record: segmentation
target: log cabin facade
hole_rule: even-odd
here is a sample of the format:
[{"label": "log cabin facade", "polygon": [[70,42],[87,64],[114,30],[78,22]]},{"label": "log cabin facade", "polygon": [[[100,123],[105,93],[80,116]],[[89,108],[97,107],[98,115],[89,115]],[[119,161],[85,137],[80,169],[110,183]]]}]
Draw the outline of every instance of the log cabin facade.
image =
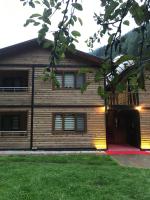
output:
[{"label": "log cabin facade", "polygon": [[[115,97],[110,96],[107,102],[102,99],[97,93],[97,88],[98,84],[94,82],[94,75],[96,71],[102,64],[102,60],[94,56],[78,51],[67,54],[65,58],[56,66],[57,71],[56,76],[60,84],[60,89],[55,88],[50,81],[43,81],[41,77],[43,73],[44,68],[48,66],[49,62],[49,50],[41,48],[35,39],[12,46],[0,50],[0,149],[90,149],[96,148],[104,150],[108,148],[110,144],[128,144],[143,149],[150,149],[150,125],[149,121],[150,111],[150,93],[148,91],[139,91],[138,96],[129,93],[128,91]],[[83,75],[78,73],[79,69],[86,67],[90,68],[94,71]],[[86,82],[91,82],[86,91],[82,95],[80,88]],[[148,80],[146,83],[148,89],[150,83]],[[103,85],[104,81],[100,83]],[[128,127],[126,131],[123,130]]]}]

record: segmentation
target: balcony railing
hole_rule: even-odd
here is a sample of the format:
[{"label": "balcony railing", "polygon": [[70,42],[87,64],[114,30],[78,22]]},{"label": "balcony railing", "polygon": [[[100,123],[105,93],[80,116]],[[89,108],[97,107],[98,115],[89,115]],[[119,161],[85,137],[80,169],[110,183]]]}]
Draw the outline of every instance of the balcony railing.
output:
[{"label": "balcony railing", "polygon": [[108,106],[119,105],[126,105],[135,106],[139,105],[139,98],[138,93],[130,92],[124,92],[122,93],[118,93],[112,94],[111,92],[108,96],[107,100],[107,104]]},{"label": "balcony railing", "polygon": [[0,131],[0,136],[26,136],[27,135],[27,131]]},{"label": "balcony railing", "polygon": [[24,92],[28,91],[28,87],[0,87],[0,92]]}]

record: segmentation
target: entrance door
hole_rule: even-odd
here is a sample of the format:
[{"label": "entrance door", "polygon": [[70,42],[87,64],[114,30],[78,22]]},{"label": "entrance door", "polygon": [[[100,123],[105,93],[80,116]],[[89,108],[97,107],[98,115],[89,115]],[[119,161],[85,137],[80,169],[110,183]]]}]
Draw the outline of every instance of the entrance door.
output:
[{"label": "entrance door", "polygon": [[134,110],[108,110],[107,116],[106,119],[107,129],[106,127],[107,133],[107,142],[108,144],[125,145],[127,144],[135,147],[139,147],[140,145],[140,124],[139,115],[138,111]]}]

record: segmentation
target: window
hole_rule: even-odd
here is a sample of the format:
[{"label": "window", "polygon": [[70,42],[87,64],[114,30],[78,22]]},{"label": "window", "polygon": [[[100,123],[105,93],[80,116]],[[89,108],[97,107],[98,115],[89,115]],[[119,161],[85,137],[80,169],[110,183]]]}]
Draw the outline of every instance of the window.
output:
[{"label": "window", "polygon": [[1,70],[0,73],[0,91],[12,92],[16,91],[14,92],[26,91],[28,87],[28,71],[23,71],[25,70],[20,71],[16,70],[9,71],[5,70]]},{"label": "window", "polygon": [[73,72],[62,72],[60,73],[56,73],[56,78],[59,83],[60,87],[60,88],[65,89],[71,89],[71,88],[75,89],[79,89],[84,85],[85,81],[85,76],[84,74],[80,74]]},{"label": "window", "polygon": [[74,131],[75,129],[75,117],[72,115],[66,115],[64,118],[64,130],[67,131]]},{"label": "window", "polygon": [[75,74],[64,74],[64,88],[75,88]]},{"label": "window", "polygon": [[16,133],[18,135],[17,131],[18,132],[21,132],[18,134],[24,135],[26,134],[27,126],[27,112],[22,112],[16,113],[12,112],[8,113],[7,112],[5,113],[0,113],[0,132],[4,133],[3,134],[4,136],[4,134],[8,135],[10,133],[11,135]]},{"label": "window", "polygon": [[76,88],[81,88],[85,83],[85,76],[82,74],[77,74],[76,77]]},{"label": "window", "polygon": [[53,131],[59,131],[63,132],[61,131],[67,132],[71,131],[76,132],[86,132],[86,114],[84,113],[55,113],[53,116]]},{"label": "window", "polygon": [[18,115],[2,115],[1,118],[1,130],[4,131],[18,131],[20,128],[20,120]]},{"label": "window", "polygon": [[55,130],[58,130],[56,131],[62,130],[62,116],[58,114],[55,116]]}]

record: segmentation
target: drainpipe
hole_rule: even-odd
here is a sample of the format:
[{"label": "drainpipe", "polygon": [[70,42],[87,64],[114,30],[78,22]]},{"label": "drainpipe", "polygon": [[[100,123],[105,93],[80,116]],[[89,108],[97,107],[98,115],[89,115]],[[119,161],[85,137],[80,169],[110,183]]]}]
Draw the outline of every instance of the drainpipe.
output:
[{"label": "drainpipe", "polygon": [[32,66],[32,86],[31,101],[31,125],[30,140],[30,148],[32,151],[33,145],[33,132],[34,118],[34,88],[35,90],[34,84],[34,80],[35,68],[36,67]]}]

